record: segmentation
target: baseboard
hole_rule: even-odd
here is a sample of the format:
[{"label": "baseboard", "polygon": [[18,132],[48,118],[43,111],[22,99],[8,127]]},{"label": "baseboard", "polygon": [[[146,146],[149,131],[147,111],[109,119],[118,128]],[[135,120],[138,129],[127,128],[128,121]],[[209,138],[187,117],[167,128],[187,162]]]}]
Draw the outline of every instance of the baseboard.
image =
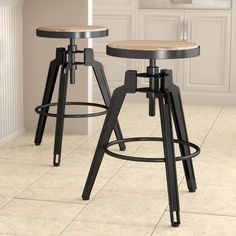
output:
[{"label": "baseboard", "polygon": [[0,140],[0,144],[3,144],[8,142],[21,135],[24,133],[25,133],[25,128],[24,127],[20,128],[20,129],[16,131],[1,139]]}]

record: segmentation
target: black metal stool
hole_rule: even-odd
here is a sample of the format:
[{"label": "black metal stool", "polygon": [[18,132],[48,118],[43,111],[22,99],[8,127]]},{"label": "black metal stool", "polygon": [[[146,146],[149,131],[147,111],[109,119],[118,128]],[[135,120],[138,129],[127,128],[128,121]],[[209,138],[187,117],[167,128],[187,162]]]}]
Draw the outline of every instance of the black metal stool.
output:
[{"label": "black metal stool", "polygon": [[[200,55],[200,47],[192,43],[181,41],[146,41],[125,41],[112,43],[107,46],[107,54],[116,57],[149,59],[150,63],[148,67],[146,73],[137,74],[137,71],[130,70],[126,72],[124,85],[115,89],[111,101],[96,149],[93,160],[85,186],[82,197],[85,201],[89,199],[98,171],[105,152],[106,153],[116,158],[133,161],[146,162],[165,162],[167,182],[169,201],[170,215],[172,226],[177,227],[180,223],[180,214],[178,188],[176,169],[176,165],[175,161],[182,161],[185,173],[188,188],[190,192],[195,192],[197,187],[191,158],[197,156],[200,152],[200,148],[196,145],[188,141],[188,137],[186,127],[179,88],[173,83],[171,70],[160,70],[156,65],[156,59],[188,58]],[[149,116],[155,116],[155,102],[158,98],[159,104],[162,133],[162,137],[139,137],[122,139],[109,142],[112,130],[115,124],[123,102],[127,93],[145,92],[149,101]],[[134,142],[137,141],[158,141],[163,142],[164,158],[149,158],[129,156],[122,155],[109,150],[109,146],[126,142]],[[137,77],[142,77],[149,78],[149,87],[141,88],[137,87]],[[174,143],[179,144],[181,156],[175,158]],[[172,122],[173,118],[177,135],[177,139],[173,139]],[[195,150],[190,151],[190,147]]]},{"label": "black metal stool", "polygon": [[[111,96],[105,75],[102,64],[94,59],[93,49],[89,48],[85,48],[84,50],[78,50],[77,46],[75,43],[75,39],[104,37],[108,35],[108,29],[100,26],[78,25],[55,25],[53,26],[39,27],[36,32],[38,37],[57,38],[67,38],[71,40],[67,50],[64,48],[56,48],[56,58],[51,61],[47,78],[42,104],[41,106],[36,107],[35,111],[40,114],[34,143],[39,146],[42,140],[47,118],[48,116],[52,117],[56,117],[56,125],[54,149],[54,158],[53,162],[54,166],[59,166],[61,161],[61,154],[64,118],[82,118],[98,116],[105,114],[110,103]],[[68,76],[70,72],[70,83],[75,85],[75,71],[78,65],[92,66],[98,84],[104,101],[105,105],[95,103],[79,102],[66,102],[66,97],[68,82]],[[104,111],[87,114],[65,114],[65,105],[70,105],[93,106],[105,109]],[[58,101],[57,103],[51,103],[51,101],[58,73],[61,66],[60,79]],[[114,129],[117,139],[123,139],[119,124],[117,121],[114,127]],[[78,53],[84,53],[84,62],[77,62],[74,56]],[[53,106],[57,106],[57,113],[55,114],[49,112],[49,108]],[[119,144],[121,150],[125,150],[125,146],[124,142]]]}]

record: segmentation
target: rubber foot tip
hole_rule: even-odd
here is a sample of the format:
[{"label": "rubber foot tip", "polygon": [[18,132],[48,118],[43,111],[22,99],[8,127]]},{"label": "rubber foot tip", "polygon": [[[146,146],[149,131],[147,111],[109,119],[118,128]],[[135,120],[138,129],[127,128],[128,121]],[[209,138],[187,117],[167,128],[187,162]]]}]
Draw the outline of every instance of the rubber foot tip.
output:
[{"label": "rubber foot tip", "polygon": [[172,223],[172,227],[179,227],[180,223],[177,222],[173,222],[175,223]]},{"label": "rubber foot tip", "polygon": [[197,189],[189,189],[189,192],[193,192],[192,193],[197,191],[195,190]]},{"label": "rubber foot tip", "polygon": [[56,167],[59,167],[60,165],[60,163],[54,163],[55,168]]},{"label": "rubber foot tip", "polygon": [[90,200],[90,197],[82,196],[82,199],[86,201]]},{"label": "rubber foot tip", "polygon": [[126,146],[124,142],[121,142],[119,145],[120,152],[121,151],[125,151],[126,150]]}]

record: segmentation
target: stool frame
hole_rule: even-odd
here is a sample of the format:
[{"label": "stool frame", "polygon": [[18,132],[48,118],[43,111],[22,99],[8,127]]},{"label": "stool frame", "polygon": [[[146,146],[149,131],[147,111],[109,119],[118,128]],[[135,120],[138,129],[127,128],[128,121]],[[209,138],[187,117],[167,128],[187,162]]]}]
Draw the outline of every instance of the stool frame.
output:
[{"label": "stool frame", "polygon": [[[35,111],[40,114],[34,141],[35,145],[40,145],[42,141],[43,136],[48,115],[49,116],[56,117],[56,124],[54,148],[54,157],[53,162],[54,166],[60,166],[61,160],[62,140],[63,136],[64,118],[79,118],[92,117],[106,114],[106,111],[110,104],[111,95],[107,81],[102,64],[94,59],[94,54],[93,49],[89,48],[85,48],[84,50],[77,50],[77,45],[75,45],[75,39],[70,39],[70,44],[67,51],[65,48],[56,48],[56,58],[50,62],[50,64],[45,87],[42,103],[42,105],[36,107]],[[70,75],[70,83],[73,84],[75,83],[75,71],[78,65],[92,66],[96,79],[104,101],[105,105],[95,103],[79,102],[66,102],[66,98],[68,83],[69,73]],[[105,111],[88,114],[65,114],[65,109],[66,105],[82,105],[99,107],[105,109]],[[51,103],[53,93],[58,74],[60,68],[58,103]],[[118,121],[117,121],[114,127],[114,131],[117,139],[122,140],[123,136]],[[84,62],[75,62],[75,53],[84,53]],[[57,106],[57,113],[55,114],[49,113],[49,108],[53,106]],[[120,150],[125,150],[125,144],[122,142],[119,144]]]},{"label": "stool frame", "polygon": [[[197,188],[193,166],[192,158],[200,153],[200,148],[196,145],[189,143],[179,87],[173,84],[172,70],[162,70],[159,74],[155,59],[150,59],[150,64],[147,68],[147,73],[137,74],[137,71],[131,70],[127,71],[125,75],[125,81],[124,85],[114,90],[110,105],[104,123],[96,149],[86,182],[82,196],[83,200],[89,200],[92,189],[104,155],[106,153],[114,157],[129,160],[133,159],[129,156],[125,158],[124,155],[115,154],[108,150],[108,146],[122,142],[131,141],[163,141],[164,158],[135,158],[132,161],[165,162],[170,214],[171,223],[173,227],[178,227],[180,223],[180,209],[177,178],[176,167],[176,161],[174,147],[174,142],[179,143],[181,157],[177,159],[182,161],[188,188],[190,192],[195,192]],[[162,138],[132,138],[114,141],[109,143],[110,137],[125,98],[128,93],[145,92],[149,101],[149,116],[155,116],[155,99],[158,98],[162,131]],[[137,77],[143,77],[144,76],[150,78],[149,88],[137,88]],[[172,123],[172,116],[173,118],[178,141],[173,139]],[[194,147],[197,151],[192,155],[190,151],[190,146]]]}]

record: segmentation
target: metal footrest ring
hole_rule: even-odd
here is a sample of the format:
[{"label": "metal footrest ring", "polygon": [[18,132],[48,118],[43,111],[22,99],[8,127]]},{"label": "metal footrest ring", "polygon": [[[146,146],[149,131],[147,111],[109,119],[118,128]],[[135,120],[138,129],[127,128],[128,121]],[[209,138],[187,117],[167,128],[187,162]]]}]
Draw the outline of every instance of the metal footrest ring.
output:
[{"label": "metal footrest ring", "polygon": [[[127,142],[149,141],[154,141],[163,142],[163,138],[157,137],[136,137],[132,138],[127,138],[122,140],[118,140],[112,141],[108,143],[105,145],[104,146],[105,153],[116,158],[125,160],[143,162],[165,162],[165,158],[149,158],[143,157],[129,156],[116,153],[108,149],[110,147],[114,145],[118,144],[122,142],[126,143]],[[177,139],[173,139],[174,143],[181,144],[192,148],[196,151],[193,152],[189,155],[175,157],[176,162],[177,161],[181,161],[189,159],[195,157],[200,153],[200,149],[197,145],[186,141],[182,141]]]},{"label": "metal footrest ring", "polygon": [[[96,103],[80,102],[66,102],[66,105],[72,105],[87,106],[91,106],[105,109],[105,111],[96,112],[87,114],[66,114],[65,113],[64,118],[85,118],[98,116],[105,115],[107,112],[108,107],[104,105]],[[51,103],[49,104],[41,105],[36,107],[35,110],[36,113],[51,117],[57,117],[57,115],[56,113],[52,113],[48,112],[46,113],[42,110],[45,108],[51,107],[55,106],[54,107],[58,106],[58,103]]]}]

